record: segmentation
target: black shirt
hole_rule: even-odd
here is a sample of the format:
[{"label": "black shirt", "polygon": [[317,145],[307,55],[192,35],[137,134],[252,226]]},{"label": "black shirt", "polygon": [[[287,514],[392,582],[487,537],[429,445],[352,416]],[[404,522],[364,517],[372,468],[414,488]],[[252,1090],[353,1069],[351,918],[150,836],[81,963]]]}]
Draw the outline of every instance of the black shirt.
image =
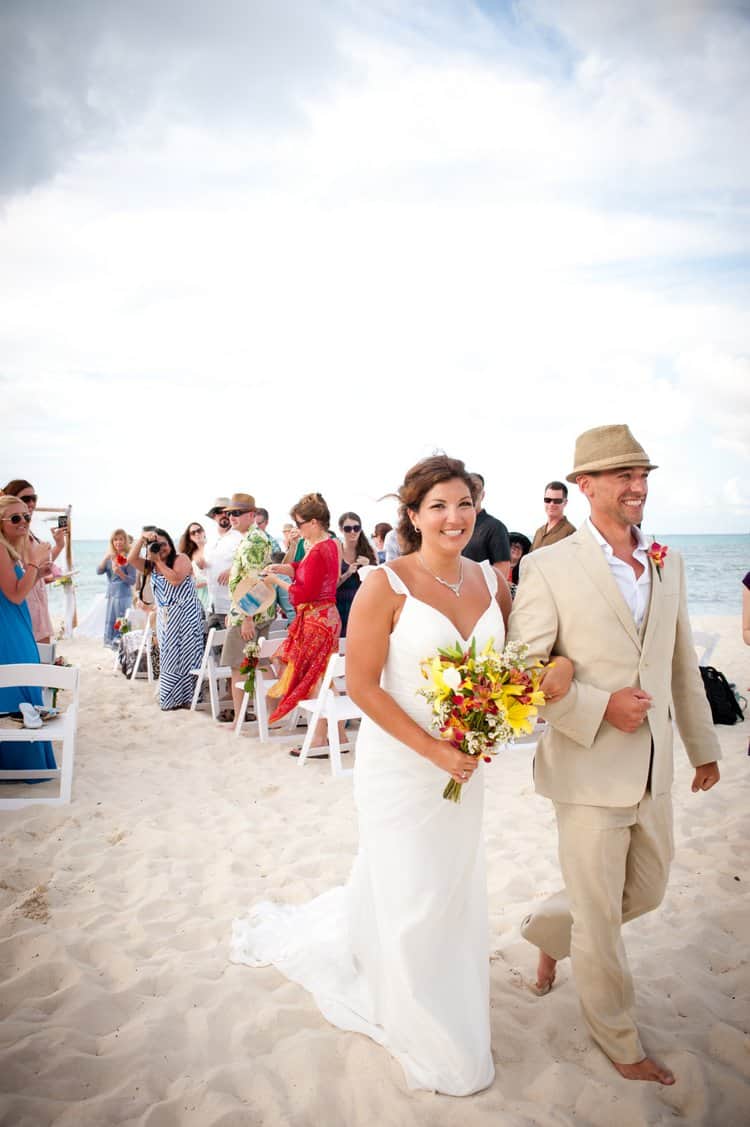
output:
[{"label": "black shirt", "polygon": [[482,510],[477,516],[474,530],[471,539],[463,550],[462,555],[477,562],[488,560],[491,564],[510,562],[510,544],[508,531],[506,527],[501,521]]}]

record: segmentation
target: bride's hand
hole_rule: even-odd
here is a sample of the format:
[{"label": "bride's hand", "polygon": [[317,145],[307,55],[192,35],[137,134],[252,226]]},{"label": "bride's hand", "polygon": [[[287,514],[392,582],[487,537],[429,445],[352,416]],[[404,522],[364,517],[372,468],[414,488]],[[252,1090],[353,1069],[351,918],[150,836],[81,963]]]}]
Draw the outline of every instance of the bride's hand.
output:
[{"label": "bride's hand", "polygon": [[459,751],[446,741],[433,739],[434,747],[429,758],[435,765],[450,774],[457,783],[464,784],[470,780],[478,765],[478,757],[471,756]]},{"label": "bride's hand", "polygon": [[551,703],[561,700],[567,693],[574,677],[574,667],[569,658],[553,655],[550,664],[545,668],[540,681],[540,687],[545,696],[546,703]]}]

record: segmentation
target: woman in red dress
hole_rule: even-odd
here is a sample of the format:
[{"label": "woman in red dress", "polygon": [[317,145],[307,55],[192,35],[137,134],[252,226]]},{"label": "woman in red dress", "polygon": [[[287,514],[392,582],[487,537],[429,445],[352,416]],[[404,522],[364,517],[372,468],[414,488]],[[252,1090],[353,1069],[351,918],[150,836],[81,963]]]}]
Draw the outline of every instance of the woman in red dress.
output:
[{"label": "woman in red dress", "polygon": [[[341,550],[337,540],[329,535],[330,512],[320,493],[311,493],[302,497],[290,514],[309,548],[300,562],[268,565],[267,572],[293,578],[288,592],[297,613],[290,627],[288,635],[277,655],[286,664],[282,677],[269,693],[271,698],[279,698],[279,702],[269,718],[269,723],[277,721],[294,709],[298,702],[315,696],[330,656],[337,651],[342,623],[336,605],[336,590],[340,568]],[[314,736],[314,746],[326,744],[326,726],[323,722]]]}]

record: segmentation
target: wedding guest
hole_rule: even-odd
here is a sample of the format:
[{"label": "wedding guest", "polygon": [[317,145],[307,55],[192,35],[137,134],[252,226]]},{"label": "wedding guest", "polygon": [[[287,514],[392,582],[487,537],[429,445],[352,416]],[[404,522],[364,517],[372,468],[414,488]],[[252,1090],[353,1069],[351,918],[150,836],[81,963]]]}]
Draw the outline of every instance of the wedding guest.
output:
[{"label": "wedding guest", "polygon": [[293,524],[285,523],[282,527],[282,542],[281,547],[285,554],[289,552],[291,548],[296,548],[297,541],[299,540],[299,532]]},{"label": "wedding guest", "polygon": [[568,501],[568,487],[564,482],[552,481],[545,486],[544,499],[546,522],[536,530],[531,547],[531,552],[558,542],[569,536],[577,530],[566,517],[564,512]]},{"label": "wedding guest", "polygon": [[[157,632],[160,658],[159,691],[160,708],[165,711],[189,708],[194,688],[194,678],[189,671],[200,666],[204,649],[203,612],[195,591],[191,562],[184,553],[178,554],[169,533],[159,527],[152,532],[144,532],[131,548],[127,562],[144,574],[149,572],[157,610]],[[147,559],[142,559],[140,553],[145,548]]]},{"label": "wedding guest", "polygon": [[352,512],[346,512],[339,517],[338,526],[343,538],[342,556],[336,596],[336,604],[341,620],[341,636],[345,637],[351,606],[360,586],[359,568],[370,565],[375,566],[377,561],[374,551],[362,529],[362,522],[358,515]]},{"label": "wedding guest", "polygon": [[[297,612],[286,639],[276,656],[284,663],[284,674],[268,695],[279,700],[268,722],[276,722],[291,711],[299,701],[316,695],[330,655],[337,651],[342,623],[336,606],[336,591],[340,568],[340,545],[329,533],[330,512],[324,499],[318,492],[302,496],[290,514],[301,534],[311,546],[303,559],[295,563],[271,564],[267,570],[273,574],[292,578],[290,596]],[[313,737],[313,747],[323,747],[327,744],[326,723],[321,721]],[[299,754],[299,748],[289,754]]]},{"label": "wedding guest", "polygon": [[231,604],[228,585],[232,560],[242,537],[240,533],[234,529],[225,509],[230,503],[229,497],[218,497],[206,515],[215,522],[216,530],[215,537],[207,542],[203,554],[208,581],[210,613],[206,623],[207,627],[215,626],[223,630]]},{"label": "wedding guest", "polygon": [[267,509],[257,506],[256,511],[255,524],[258,529],[266,534],[270,540],[273,552],[278,553],[282,550],[278,542],[268,531],[269,514]]},{"label": "wedding guest", "polygon": [[519,583],[520,565],[521,559],[528,554],[531,548],[531,542],[528,537],[521,533],[517,532],[509,532],[511,573],[510,580],[510,584],[511,596],[514,597]]},{"label": "wedding guest", "polygon": [[379,522],[375,527],[371,539],[375,551],[378,564],[382,564],[386,561],[385,538],[392,530],[392,526],[386,522]]},{"label": "wedding guest", "polygon": [[383,540],[384,562],[387,563],[399,558],[402,554],[401,545],[399,541],[398,530],[394,528],[387,532]]},{"label": "wedding guest", "polygon": [[[45,578],[39,578],[27,598],[35,638],[37,642],[50,643],[53,631],[53,627],[49,611],[46,584],[52,576],[48,571]],[[23,479],[14,479],[6,484],[2,491],[3,494],[15,496],[27,506],[29,513],[33,516],[37,506],[38,496],[31,483]],[[67,537],[67,528],[57,528],[51,529],[54,545],[48,548],[49,561],[53,563],[64,549]],[[31,530],[26,542],[26,551],[31,544],[40,542]]]},{"label": "wedding guest", "polygon": [[[227,636],[221,653],[221,665],[232,667],[231,682],[234,716],[238,716],[244,694],[243,688],[237,688],[244,650],[248,643],[267,635],[276,613],[276,601],[273,597],[269,604],[256,613],[250,613],[241,606],[236,594],[240,585],[259,578],[259,574],[271,561],[272,552],[270,538],[255,525],[256,514],[254,496],[243,493],[234,493],[226,510],[233,529],[240,537],[232,562],[228,584],[231,602],[226,618]],[[220,715],[220,720],[227,721],[233,718],[228,710]]]},{"label": "wedding guest", "polygon": [[[38,581],[39,575],[48,567],[49,545],[29,541],[30,513],[28,507],[13,495],[0,496],[0,664],[39,664],[39,653],[33,632],[27,597]],[[12,770],[55,768],[56,764],[51,742],[4,742],[0,743],[0,769]],[[38,707],[43,704],[41,687],[0,687],[0,712],[16,712],[23,701]]]},{"label": "wedding guest", "polygon": [[485,478],[480,474],[475,472],[470,475],[475,495],[476,523],[470,540],[463,550],[463,556],[476,562],[488,561],[506,582],[510,573],[510,547],[507,528],[503,522],[491,515],[484,509],[485,487]]},{"label": "wedding guest", "polygon": [[126,554],[132,541],[124,529],[118,528],[113,531],[110,537],[108,551],[96,569],[97,575],[107,575],[107,590],[104,635],[104,645],[111,646],[116,643],[117,638],[113,624],[126,613],[132,602],[133,589],[136,579],[136,569],[128,563]]},{"label": "wedding guest", "polygon": [[209,614],[210,598],[204,551],[206,546],[207,535],[202,525],[198,522],[191,522],[181,536],[178,547],[179,552],[185,554],[191,561],[196,592],[205,614]]},{"label": "wedding guest", "polygon": [[672,1085],[675,1075],[646,1054],[635,1022],[633,985],[620,932],[623,924],[656,909],[665,894],[673,853],[672,800],[674,720],[693,771],[691,792],[708,791],[719,779],[719,747],[694,650],[688,610],[684,565],[677,551],[655,559],[641,530],[650,473],[655,467],[626,424],[595,427],[578,436],[570,482],[576,482],[591,511],[581,530],[526,559],[509,627],[509,639],[529,644],[529,661],[547,661],[554,650],[572,659],[576,675],[568,695],[542,709],[546,725],[534,758],[534,788],[554,803],[564,891],[538,903],[522,925],[521,934],[538,948],[537,991],[547,993],[554,981],[557,961],[569,955],[583,1014],[593,1038],[623,1078]]}]

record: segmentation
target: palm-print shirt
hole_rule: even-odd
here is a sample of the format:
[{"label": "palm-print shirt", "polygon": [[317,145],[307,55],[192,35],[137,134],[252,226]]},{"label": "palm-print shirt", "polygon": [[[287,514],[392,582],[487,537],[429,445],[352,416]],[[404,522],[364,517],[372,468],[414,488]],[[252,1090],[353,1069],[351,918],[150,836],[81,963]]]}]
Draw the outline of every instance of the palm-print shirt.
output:
[{"label": "palm-print shirt", "polygon": [[[272,544],[270,538],[261,530],[252,526],[243,537],[234,555],[229,578],[229,591],[232,596],[239,583],[249,575],[255,578],[272,560]],[[276,610],[275,599],[267,609],[254,616],[254,621],[258,627],[275,618]],[[241,624],[246,615],[232,603],[228,616],[230,625],[237,626]]]}]

